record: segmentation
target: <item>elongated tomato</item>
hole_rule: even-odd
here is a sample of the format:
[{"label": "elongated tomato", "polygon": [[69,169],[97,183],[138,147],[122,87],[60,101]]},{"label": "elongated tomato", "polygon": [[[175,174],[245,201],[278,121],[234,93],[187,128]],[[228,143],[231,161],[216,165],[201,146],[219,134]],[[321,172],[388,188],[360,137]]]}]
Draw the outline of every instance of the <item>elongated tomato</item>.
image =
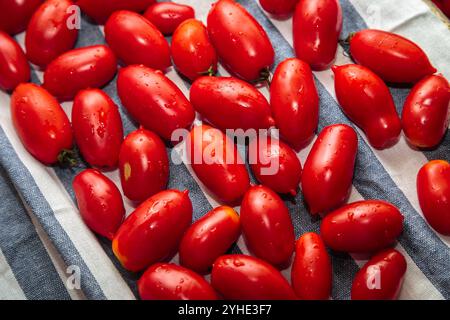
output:
[{"label": "elongated tomato", "polygon": [[250,81],[264,79],[268,78],[268,70],[274,62],[274,50],[270,41],[265,31],[252,15],[251,15],[239,4],[231,0],[219,0],[213,6],[208,15],[207,22],[207,29],[212,42],[220,58],[229,71],[245,80]]},{"label": "elongated tomato", "polygon": [[260,3],[264,10],[272,14],[277,15],[286,15],[294,11],[296,5],[298,1],[299,0],[259,0]]},{"label": "elongated tomato", "polygon": [[41,67],[44,67],[61,54],[73,48],[78,35],[78,30],[75,26],[72,28],[69,22],[73,17],[74,12],[69,9],[74,3],[69,0],[48,0],[43,3],[33,15],[28,25],[25,37],[26,56],[33,63]]},{"label": "elongated tomato", "polygon": [[407,98],[404,105],[402,113],[402,121],[403,129],[408,140],[413,145],[422,148],[431,148],[438,145],[447,131],[450,120],[450,86],[446,79],[440,75],[432,75],[423,79],[414,86]]},{"label": "elongated tomato", "polygon": [[283,267],[289,262],[294,250],[295,237],[294,230],[288,209],[282,200],[277,194],[267,187],[263,186],[252,186],[246,193],[241,204],[240,215],[242,226],[242,230],[248,247],[256,256],[274,265]]},{"label": "elongated tomato", "polygon": [[443,160],[435,160],[429,162],[420,169],[417,178],[417,189],[420,206],[425,217],[431,226],[437,231],[445,235],[450,235],[450,164]]},{"label": "elongated tomato", "polygon": [[310,65],[313,70],[323,70],[329,68],[333,62],[335,58],[338,42],[342,27],[342,11],[338,0],[318,0],[314,1],[304,0],[300,0],[297,5],[293,17],[293,40],[296,56]]},{"label": "elongated tomato", "polygon": [[49,64],[44,74],[44,87],[61,100],[65,100],[73,98],[81,89],[101,87],[108,83],[114,76],[117,70],[117,62],[114,54],[109,47],[102,45],[96,45],[75,49],[67,52],[58,57]]},{"label": "elongated tomato", "polygon": [[185,20],[194,18],[195,14],[194,10],[191,6],[170,2],[160,2],[150,6],[144,13],[144,17],[148,19],[152,23],[165,35],[171,35],[180,24]]},{"label": "elongated tomato", "polygon": [[234,255],[225,255],[218,258],[214,263],[211,275],[211,284],[225,299],[234,300],[295,300],[296,296],[289,284],[279,271],[265,261],[250,256],[239,254]]},{"label": "elongated tomato", "polygon": [[117,11],[109,18],[105,26],[105,33],[106,41],[120,60],[127,65],[136,64],[141,64],[155,69],[164,70],[171,65],[170,56],[170,51],[168,43],[159,30],[150,22],[142,16],[134,12],[128,11]]},{"label": "elongated tomato", "polygon": [[265,97],[253,86],[241,80],[231,77],[210,77],[206,76],[198,79],[192,84],[190,91],[190,100],[196,111],[200,113],[207,121],[222,130],[229,129],[263,129],[268,128],[274,124],[274,120],[271,116],[270,106]]},{"label": "elongated tomato", "polygon": [[314,232],[310,232],[302,235],[296,242],[296,247],[295,256],[291,271],[291,283],[298,298],[304,300],[328,300],[331,294],[332,282],[332,270],[331,261],[325,246],[320,236]]},{"label": "elongated tomato", "polygon": [[231,207],[223,206],[219,206],[208,213],[193,224],[189,228],[184,235],[180,245],[179,252],[180,264],[190,269],[200,273],[206,273],[212,266],[214,261],[220,256],[226,253],[226,252],[238,238],[240,234],[240,219],[237,213]]},{"label": "elongated tomato", "polygon": [[225,204],[232,205],[237,205],[250,185],[249,176],[243,161],[239,154],[236,146],[232,140],[219,130],[206,125],[201,125],[193,128],[187,140],[187,157],[190,164],[196,175],[214,197]]},{"label": "elongated tomato", "polygon": [[389,249],[379,253],[370,259],[356,275],[352,285],[351,296],[352,300],[393,300],[397,299],[399,293],[402,285],[404,276],[406,272],[407,266],[405,258],[399,251],[393,249]]},{"label": "elongated tomato", "polygon": [[382,80],[374,73],[364,66],[352,64],[343,66],[333,66],[333,70],[335,77],[335,89],[337,98],[344,113],[359,127],[364,131],[370,144],[377,149],[384,149],[393,146],[398,140],[402,129],[401,122],[396,110],[392,96],[388,88]]},{"label": "elongated tomato", "polygon": [[353,58],[356,62],[370,69],[385,81],[396,83],[414,83],[426,76],[435,73],[436,69],[432,66],[425,52],[415,43],[399,35],[385,31],[368,29],[362,30],[353,35],[350,40],[350,51]]},{"label": "elongated tomato", "polygon": [[28,83],[18,85],[11,97],[11,114],[13,123],[16,131],[26,149],[38,160],[47,165],[53,164],[59,161],[64,161],[63,156],[67,150],[71,149],[73,145],[73,137],[69,119],[55,98],[43,88],[34,84]]},{"label": "elongated tomato", "polygon": [[116,185],[99,171],[95,169],[87,169],[78,174],[73,181],[73,188],[81,216],[89,228],[100,235],[106,237],[111,240],[125,217],[125,210],[120,192]]},{"label": "elongated tomato", "polygon": [[165,140],[170,141],[174,130],[182,128],[189,128],[194,120],[195,114],[193,107],[180,90],[174,83],[160,72],[143,66],[131,66],[120,69],[117,83],[118,93],[123,105],[138,122],[146,128],[153,131]]},{"label": "elongated tomato", "polygon": [[79,92],[75,98],[72,109],[72,123],[75,139],[78,147],[84,159],[92,166],[102,168],[112,168],[117,166],[119,156],[119,152],[123,139],[123,127],[117,105],[113,102],[109,96],[99,89],[87,89]]},{"label": "elongated tomato", "polygon": [[342,124],[336,124],[324,128],[319,135],[310,152],[305,163],[302,174],[301,185],[305,200],[309,207],[310,214],[324,213],[334,209],[340,206],[346,202],[350,193],[353,178],[354,168],[356,157],[358,140],[355,131],[349,126]]},{"label": "elongated tomato", "polygon": [[365,253],[370,253],[384,248],[392,244],[402,231],[403,227],[403,216],[397,208],[388,202],[377,200],[367,200],[365,201],[358,201],[342,207],[328,214],[323,220],[321,226],[321,234],[324,241],[327,245],[334,250],[339,251]]},{"label": "elongated tomato", "polygon": [[270,102],[274,118],[282,138],[291,145],[294,149],[298,150],[308,145],[312,139],[317,128],[319,116],[319,100],[312,73],[308,64],[296,58],[289,58],[279,64],[274,74],[270,87]]},{"label": "elongated tomato", "polygon": [[126,269],[132,271],[139,271],[156,262],[168,257],[176,251],[181,238],[191,222],[192,218],[192,204],[189,198],[187,190],[183,192],[176,190],[165,190],[151,197],[144,202],[129,216],[125,220],[116,233],[113,240],[112,246],[114,254]]},{"label": "elongated tomato", "polygon": [[201,76],[206,74],[213,75],[217,72],[217,56],[214,48],[210,42],[206,29],[206,28],[201,21],[193,19],[188,19],[179,25],[179,26],[175,31],[172,38],[171,47],[172,58],[177,70],[192,81]]},{"label": "elongated tomato", "polygon": [[141,128],[127,135],[120,149],[119,160],[119,164],[121,183],[124,194],[131,200],[140,202],[161,191],[165,188],[168,182],[169,174],[169,163],[165,145],[157,135],[147,130]]},{"label": "elongated tomato", "polygon": [[14,35],[23,31],[26,29],[28,23],[36,9],[42,4],[42,0],[2,0],[0,7],[0,29],[9,34]]},{"label": "elongated tomato", "polygon": [[6,33],[0,30],[0,89],[9,91],[15,89],[18,84],[29,81],[30,77],[30,68],[24,53],[16,41]]}]

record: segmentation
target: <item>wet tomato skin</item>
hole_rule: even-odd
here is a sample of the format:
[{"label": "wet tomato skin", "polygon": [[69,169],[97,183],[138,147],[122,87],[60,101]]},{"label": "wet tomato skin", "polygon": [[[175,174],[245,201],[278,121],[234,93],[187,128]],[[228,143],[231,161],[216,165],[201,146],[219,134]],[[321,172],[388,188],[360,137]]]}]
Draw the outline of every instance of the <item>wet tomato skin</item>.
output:
[{"label": "wet tomato skin", "polygon": [[185,267],[202,274],[207,272],[212,266],[215,260],[226,252],[238,238],[240,234],[240,220],[239,216],[231,207],[223,206],[219,206],[209,212],[191,225],[184,235],[179,248],[179,252],[180,264]]},{"label": "wet tomato skin", "polygon": [[290,260],[294,250],[295,237],[294,230],[288,209],[281,198],[273,191],[267,187],[263,186],[252,186],[246,193],[241,204],[240,215],[242,226],[243,235],[250,250],[258,257],[276,266],[286,266]]},{"label": "wet tomato skin", "polygon": [[418,82],[412,89],[405,102],[402,113],[402,124],[405,135],[409,143],[420,148],[432,148],[439,144],[448,129],[450,118],[450,88],[446,79],[440,75],[431,75]]},{"label": "wet tomato skin", "polygon": [[[403,255],[398,251],[394,249],[387,249],[377,254],[368,261],[356,275],[352,285],[351,294],[351,300],[393,300],[397,299],[399,293],[402,285],[404,276],[407,268],[407,264]],[[377,285],[376,281],[379,281],[377,289],[376,285]]]},{"label": "wet tomato skin", "polygon": [[211,275],[211,284],[225,299],[230,300],[296,300],[295,294],[287,281],[277,269],[268,263],[260,259],[250,256],[238,254],[232,255],[225,255],[218,258],[214,263]]},{"label": "wet tomato skin", "polygon": [[438,232],[445,235],[450,235],[450,164],[443,160],[434,160],[429,162],[420,169],[417,178],[417,189],[419,201],[423,214],[430,225]]},{"label": "wet tomato skin", "polygon": [[0,14],[0,29],[11,35],[14,35],[23,31],[26,29],[28,23],[36,9],[42,4],[42,0],[2,0]]},{"label": "wet tomato skin", "polygon": [[71,149],[73,145],[73,135],[69,120],[63,109],[55,98],[47,91],[43,88],[34,84],[27,83],[18,85],[11,97],[11,114],[13,123],[17,133],[25,147],[35,158],[46,165],[50,165],[59,161],[58,156],[65,150]]},{"label": "wet tomato skin", "polygon": [[355,253],[372,253],[391,245],[400,234],[403,228],[403,217],[399,210],[390,203],[378,200],[367,200],[365,201],[358,201],[342,207],[328,214],[323,220],[321,226],[321,234],[323,239],[327,246],[334,250]]},{"label": "wet tomato skin", "polygon": [[370,144],[377,149],[383,149],[388,148],[396,144],[399,139],[402,127],[401,122],[396,110],[392,96],[387,86],[377,75],[367,68],[363,66],[352,64],[341,66],[333,66],[333,70],[335,77],[335,88],[337,99],[343,111],[348,117],[353,122],[364,131]]},{"label": "wet tomato skin", "polygon": [[308,205],[311,214],[325,213],[338,207],[346,202],[350,193],[352,183],[358,143],[356,132],[349,126],[342,124],[337,124],[326,127],[321,131],[310,152],[305,163],[302,174],[301,185],[305,200]]},{"label": "wet tomato skin", "polygon": [[114,237],[112,244],[113,252],[124,268],[130,271],[140,271],[152,264],[167,258],[176,252],[180,241],[185,231],[191,223],[192,217],[192,204],[189,198],[187,190],[183,192],[176,190],[166,190],[152,196],[144,202],[129,216],[128,216],[119,228]]},{"label": "wet tomato skin", "polygon": [[76,197],[78,208],[83,219],[89,228],[100,235],[112,240],[115,233],[121,224],[125,216],[125,211],[120,191],[113,182],[96,169],[86,169],[77,175],[73,181],[73,189]]},{"label": "wet tomato skin", "polygon": [[157,27],[159,31],[165,35],[171,35],[182,22],[188,19],[191,19],[195,17],[194,9],[190,6],[176,3],[168,2],[160,2],[152,5],[145,11],[144,16],[146,18]]},{"label": "wet tomato skin", "polygon": [[28,82],[30,78],[30,68],[24,53],[22,49],[14,39],[6,33],[0,30],[0,89],[8,91],[15,89],[18,84]]},{"label": "wet tomato skin", "polygon": [[328,300],[331,294],[332,282],[332,268],[331,261],[323,241],[319,235],[313,232],[309,232],[302,235],[296,242],[295,256],[291,271],[291,283],[298,298],[304,300]]},{"label": "wet tomato skin", "polygon": [[274,62],[275,53],[269,38],[264,30],[254,17],[247,12],[241,5],[231,0],[219,0],[214,4],[207,17],[207,27],[210,38],[217,51],[219,57],[230,72],[247,81],[251,81],[260,79],[263,71],[267,70]]},{"label": "wet tomato skin", "polygon": [[217,56],[214,48],[210,42],[206,28],[201,21],[193,19],[188,19],[180,24],[173,34],[171,45],[171,51],[174,64],[179,72],[181,73],[192,81],[204,75],[209,73],[212,75],[217,72]]},{"label": "wet tomato skin", "polygon": [[277,15],[286,15],[293,12],[298,1],[299,0],[259,0],[260,3],[264,10],[272,14]]},{"label": "wet tomato skin", "polygon": [[121,146],[119,156],[119,166],[121,183],[124,194],[130,199],[134,201],[141,202],[145,200],[149,197],[163,190],[167,185],[169,177],[169,161],[165,146],[161,139],[154,133],[145,129],[141,128],[127,135]]},{"label": "wet tomato skin", "polygon": [[399,35],[385,31],[368,29],[362,30],[353,35],[350,40],[350,50],[352,57],[357,63],[370,69],[386,82],[399,83],[414,83],[426,76],[433,74],[437,71],[431,64],[425,52],[415,43]]}]

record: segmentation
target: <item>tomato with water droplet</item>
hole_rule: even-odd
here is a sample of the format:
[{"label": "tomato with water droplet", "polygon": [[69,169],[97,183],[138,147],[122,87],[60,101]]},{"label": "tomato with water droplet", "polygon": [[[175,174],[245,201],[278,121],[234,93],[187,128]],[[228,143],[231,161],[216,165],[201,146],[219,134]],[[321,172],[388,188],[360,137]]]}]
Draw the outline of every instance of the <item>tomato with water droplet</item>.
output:
[{"label": "tomato with water droplet", "polygon": [[21,32],[25,30],[33,14],[43,1],[44,0],[2,0],[0,7],[0,29],[11,35],[14,35]]},{"label": "tomato with water droplet", "polygon": [[8,91],[13,90],[21,83],[28,82],[30,78],[30,68],[24,53],[22,49],[14,39],[6,33],[0,30],[0,89]]},{"label": "tomato with water droplet", "polygon": [[161,3],[156,3],[148,7],[144,14],[145,19],[146,18],[157,27],[159,31],[165,35],[171,35],[182,22],[186,20],[194,18],[195,14],[194,10],[191,6],[172,2],[159,2]]},{"label": "tomato with water droplet", "polygon": [[277,15],[286,15],[293,12],[295,8],[295,7],[299,0],[259,0],[260,3],[264,10],[272,14]]}]

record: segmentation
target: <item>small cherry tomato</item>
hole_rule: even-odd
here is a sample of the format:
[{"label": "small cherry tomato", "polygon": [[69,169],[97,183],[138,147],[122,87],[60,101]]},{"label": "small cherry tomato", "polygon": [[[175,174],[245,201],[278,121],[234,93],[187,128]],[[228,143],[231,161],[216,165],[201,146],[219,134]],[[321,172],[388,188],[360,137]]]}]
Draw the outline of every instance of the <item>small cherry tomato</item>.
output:
[{"label": "small cherry tomato", "polygon": [[324,128],[317,138],[308,156],[303,169],[301,184],[305,200],[309,207],[310,214],[325,213],[338,207],[346,202],[350,194],[358,145],[358,141],[356,133],[351,127],[343,124],[336,124]]},{"label": "small cherry tomato", "polygon": [[377,149],[383,149],[388,148],[397,143],[402,129],[401,122],[396,110],[392,96],[386,84],[374,73],[364,66],[352,64],[343,66],[333,66],[333,70],[335,77],[335,89],[337,98],[343,111],[348,117],[353,122],[364,131],[370,144]]},{"label": "small cherry tomato", "polygon": [[405,258],[399,251],[393,249],[389,249],[379,253],[370,259],[356,275],[352,285],[351,294],[351,300],[393,300],[397,299],[399,293],[402,285],[404,276],[406,272],[407,266]]},{"label": "small cherry tomato", "polygon": [[201,76],[206,74],[213,75],[217,72],[217,56],[214,48],[210,42],[206,29],[206,28],[201,21],[193,19],[189,19],[180,24],[173,34],[171,45],[171,51],[174,64],[179,72],[190,79],[192,81]]},{"label": "small cherry tomato", "polygon": [[192,217],[192,204],[189,198],[187,190],[183,192],[176,190],[165,190],[151,197],[141,204],[122,224],[115,235],[112,244],[113,252],[122,265],[129,271],[139,271],[154,263],[163,260],[176,252],[180,241],[185,231],[191,223]]},{"label": "small cherry tomato", "polygon": [[264,10],[272,14],[277,15],[285,15],[289,14],[293,12],[297,3],[300,0],[259,0],[260,3]]},{"label": "small cherry tomato", "polygon": [[28,25],[25,36],[25,44],[27,57],[33,64],[44,67],[61,54],[73,48],[77,39],[78,33],[78,28],[70,28],[68,23],[73,17],[74,12],[69,9],[75,4],[69,0],[48,0],[43,3],[33,15]]},{"label": "small cherry tomato", "polygon": [[22,49],[14,39],[6,33],[0,30],[0,89],[7,91],[15,89],[18,84],[29,81],[30,77],[30,68],[24,53]]},{"label": "small cherry tomato", "polygon": [[190,128],[195,117],[195,112],[192,106],[178,87],[169,79],[160,72],[143,66],[130,66],[120,69],[117,84],[118,94],[122,103],[131,115],[142,125],[146,128],[153,131],[167,141],[171,141],[171,137],[174,130],[184,128]]},{"label": "small cherry tomato", "polygon": [[208,282],[201,276],[190,270],[171,263],[156,263],[147,269],[138,282],[138,288],[139,294],[142,300],[217,300],[217,294]]},{"label": "small cherry tomato", "polygon": [[36,159],[47,165],[65,161],[64,157],[73,146],[73,136],[69,120],[66,114],[55,98],[43,88],[34,84],[27,83],[25,84],[19,84],[13,93],[11,99],[11,114],[13,123],[17,133],[25,147]]},{"label": "small cherry tomato", "polygon": [[411,144],[420,148],[432,148],[439,144],[448,129],[450,120],[450,86],[446,79],[440,75],[431,75],[418,82],[413,88],[409,94],[405,102],[402,113],[402,123],[406,138]]},{"label": "small cherry tomato", "polygon": [[435,160],[429,162],[420,169],[417,178],[417,189],[419,201],[422,211],[429,224],[437,231],[445,235],[450,235],[450,164],[443,160]]},{"label": "small cherry tomato", "polygon": [[332,268],[331,261],[325,246],[320,236],[315,233],[311,232],[302,235],[296,242],[296,247],[295,256],[291,271],[291,281],[298,298],[304,300],[328,300],[331,294],[332,282]]},{"label": "small cherry tomato", "polygon": [[399,35],[385,31],[368,29],[362,30],[353,35],[350,40],[350,51],[353,58],[357,63],[370,69],[386,82],[399,83],[414,83],[426,76],[435,73],[436,69],[432,66],[425,52],[415,43]]},{"label": "small cherry tomato", "polygon": [[237,147],[231,139],[219,130],[206,125],[201,125],[193,128],[187,140],[187,158],[192,168],[199,179],[214,197],[225,204],[232,205],[237,205],[244,195],[250,185],[250,180],[243,160],[238,152]]},{"label": "small cherry tomato", "polygon": [[31,17],[36,10],[41,4],[43,0],[2,0],[0,6],[0,29],[11,35],[14,35],[21,32],[25,30]]},{"label": "small cherry tomato", "polygon": [[125,216],[125,210],[121,194],[116,185],[99,171],[95,169],[88,169],[83,171],[74,178],[73,183],[73,188],[76,198],[80,214],[89,228],[100,235],[112,240],[115,233],[121,224]]},{"label": "small cherry tomato", "polygon": [[81,89],[101,87],[108,83],[114,76],[117,70],[117,62],[114,54],[108,46],[101,45],[92,46],[74,49],[63,54],[51,62],[48,66],[44,74],[44,81],[43,86],[50,92],[61,100],[71,100]]},{"label": "small cherry tomato", "polygon": [[192,85],[190,91],[190,100],[196,111],[200,113],[207,121],[222,130],[229,129],[263,129],[268,128],[274,124],[274,120],[271,116],[270,106],[265,97],[253,86],[244,81],[231,77],[212,77],[207,76],[197,79]]},{"label": "small cherry tomato", "polygon": [[240,254],[233,255],[225,255],[218,258],[214,263],[211,275],[211,284],[225,299],[230,300],[296,300],[295,294],[287,281],[278,270],[266,262],[257,258]]},{"label": "small cherry tomato", "polygon": [[367,200],[365,201],[358,201],[342,207],[328,214],[323,220],[321,226],[321,234],[324,241],[331,249],[338,251],[342,251],[354,253],[370,253],[384,248],[392,244],[402,231],[403,227],[403,217],[399,210],[390,203],[378,200]]},{"label": "small cherry tomato", "polygon": [[231,207],[223,206],[219,206],[209,212],[197,221],[186,231],[180,244],[179,252],[180,264],[190,269],[200,273],[206,273],[212,266],[214,261],[220,256],[226,253],[233,243],[237,241],[240,234],[240,219],[237,213]]},{"label": "small cherry tomato", "polygon": [[127,135],[120,149],[119,160],[119,164],[121,183],[124,193],[130,200],[141,202],[145,200],[149,197],[163,190],[167,185],[169,177],[169,162],[165,146],[159,137],[155,134],[147,130],[141,128]]},{"label": "small cherry tomato", "polygon": [[296,56],[310,65],[313,70],[323,70],[329,68],[333,62],[335,58],[338,42],[342,27],[342,11],[338,0],[318,0],[314,1],[300,0],[297,5],[293,17],[293,40]]},{"label": "small cherry tomato", "polygon": [[217,51],[219,57],[229,71],[247,81],[264,80],[268,78],[268,70],[274,62],[275,53],[269,38],[264,30],[254,17],[250,14],[239,4],[231,0],[220,0],[213,4],[207,18],[207,27],[210,38]]},{"label": "small cherry tomato", "polygon": [[107,42],[120,60],[127,65],[138,64],[142,64],[148,67],[164,71],[171,65],[170,54],[170,49],[166,40],[159,30],[149,21],[139,14],[129,11],[117,11],[109,18],[105,26],[105,37]]},{"label": "small cherry tomato", "polygon": [[274,74],[270,87],[270,101],[273,114],[282,138],[294,148],[298,150],[308,145],[311,141],[318,126],[319,112],[319,100],[312,73],[308,64],[296,58],[289,58],[279,64]]},{"label": "small cherry tomato", "polygon": [[144,16],[146,18],[155,26],[165,35],[171,35],[180,24],[184,21],[195,17],[194,9],[190,6],[171,2],[160,2],[152,5],[145,11]]}]

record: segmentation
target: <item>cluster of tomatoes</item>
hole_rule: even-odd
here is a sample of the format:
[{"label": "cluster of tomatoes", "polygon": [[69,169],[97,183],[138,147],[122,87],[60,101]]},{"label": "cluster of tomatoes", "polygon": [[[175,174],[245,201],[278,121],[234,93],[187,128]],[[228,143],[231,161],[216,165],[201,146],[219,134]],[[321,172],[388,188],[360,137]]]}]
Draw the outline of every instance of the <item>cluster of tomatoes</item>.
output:
[{"label": "cluster of tomatoes", "polygon": [[[13,124],[26,149],[46,166],[71,159],[74,140],[85,161],[94,168],[105,169],[119,168],[123,194],[140,205],[126,219],[122,196],[117,186],[97,169],[86,169],[74,178],[73,186],[81,216],[92,230],[111,240],[114,253],[123,266],[130,271],[145,271],[138,283],[141,299],[329,299],[332,283],[332,267],[326,247],[341,252],[374,254],[353,280],[352,299],[395,299],[407,267],[401,252],[389,248],[403,230],[403,216],[394,205],[381,200],[369,200],[346,204],[351,189],[358,144],[357,134],[352,127],[342,124],[329,125],[320,132],[302,168],[296,152],[311,143],[318,125],[319,99],[311,70],[329,69],[334,62],[342,25],[342,13],[338,0],[260,0],[262,7],[273,15],[293,14],[293,31],[296,56],[279,63],[270,82],[270,104],[253,84],[268,79],[275,54],[271,42],[263,28],[242,6],[231,0],[218,0],[211,9],[205,25],[194,17],[194,10],[188,6],[151,0],[75,0],[82,11],[98,23],[103,25],[107,44],[73,49],[79,31],[67,24],[74,2],[67,0],[5,0],[0,8],[0,87],[12,92],[11,111]],[[336,95],[343,112],[364,132],[370,144],[378,150],[396,144],[402,129],[409,143],[417,148],[434,148],[440,143],[448,128],[450,91],[447,80],[435,72],[426,55],[416,44],[396,34],[375,30],[362,30],[349,38],[351,56],[358,63],[333,67]],[[171,138],[176,129],[191,129],[196,111],[211,125],[194,126],[184,142],[188,147],[187,157],[195,174],[212,196],[222,204],[192,224],[192,204],[187,191],[165,190],[169,179],[169,161],[164,142],[178,143]],[[450,163],[437,159],[425,165],[418,174],[418,195],[423,212],[432,227],[443,234],[450,234]],[[224,133],[225,129],[267,129],[273,125],[279,129],[281,140],[269,136],[254,138],[248,148],[263,149],[250,168],[261,185],[251,187],[249,175],[233,141]],[[279,194],[296,194],[299,184],[311,215],[322,214],[321,234],[306,233],[296,241],[289,211]],[[116,76],[118,59],[123,66],[118,72],[117,89],[122,105],[141,127],[124,138],[118,106],[100,88]],[[385,83],[415,84],[404,105],[401,120],[396,111],[391,94]],[[178,71],[192,82],[189,101],[164,72],[173,63]],[[226,253],[242,233],[253,256]],[[43,86],[29,83],[29,61],[45,70]],[[222,158],[212,163],[196,162],[194,156],[219,150]],[[62,100],[74,100],[71,123],[59,104]],[[219,59],[235,77],[214,77]],[[25,53],[10,35],[25,30]],[[294,253],[290,285],[278,269],[288,266]],[[160,263],[178,251],[180,265]],[[275,174],[263,174],[269,163],[277,159],[278,167]],[[200,275],[211,272],[211,285]],[[163,35],[173,34],[170,48]],[[232,207],[241,204],[239,216]]]}]

